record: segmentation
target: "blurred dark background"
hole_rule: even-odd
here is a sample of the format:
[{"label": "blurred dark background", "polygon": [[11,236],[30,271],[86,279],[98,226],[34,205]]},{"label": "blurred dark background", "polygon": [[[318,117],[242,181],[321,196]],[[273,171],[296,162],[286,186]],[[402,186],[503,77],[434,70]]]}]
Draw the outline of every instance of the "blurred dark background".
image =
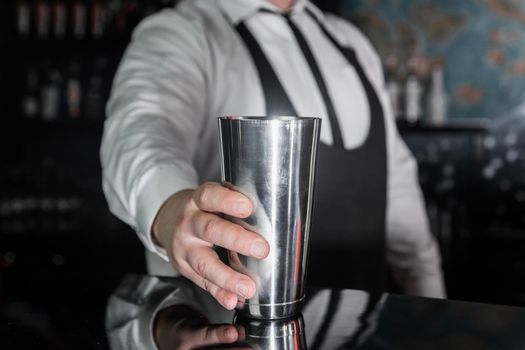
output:
[{"label": "blurred dark background", "polygon": [[[101,349],[106,347],[101,323],[88,320],[102,320],[105,300],[125,272],[145,272],[142,246],[132,230],[109,214],[102,192],[98,151],[105,116],[104,109],[115,70],[136,23],[149,14],[173,5],[173,1],[102,0],[5,0],[0,3],[0,239],[0,293],[1,317],[12,321],[10,331],[0,330],[0,339],[28,333],[27,342],[36,337],[50,348]],[[346,17],[363,29],[378,50],[383,61],[390,95],[397,101],[396,115],[401,133],[418,160],[421,180],[433,231],[441,245],[447,286],[450,298],[513,305],[525,305],[525,155],[523,136],[525,114],[520,107],[525,98],[525,21],[525,9],[513,1],[497,0],[493,2],[388,0],[369,1],[319,0],[318,4],[324,9]]]}]

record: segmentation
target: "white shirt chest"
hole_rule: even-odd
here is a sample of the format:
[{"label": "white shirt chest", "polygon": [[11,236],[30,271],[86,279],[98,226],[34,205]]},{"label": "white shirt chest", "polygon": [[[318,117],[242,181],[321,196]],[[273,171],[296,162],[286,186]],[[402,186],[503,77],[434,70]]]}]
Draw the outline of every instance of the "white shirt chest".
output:
[{"label": "white shirt chest", "polygon": [[[312,72],[292,32],[282,17],[274,14],[261,13],[247,19],[246,25],[255,38],[270,63],[299,115],[306,116],[314,116],[322,118],[321,141],[327,144],[333,144],[332,133],[324,101]],[[346,149],[352,149],[360,146],[366,139],[370,125],[369,104],[364,90],[357,74],[354,69],[320,29],[317,23],[305,13],[292,18],[305,37],[319,67],[335,109]],[[220,47],[220,52],[213,53],[214,58],[215,76],[211,88],[214,112],[219,115],[265,115],[265,101],[258,73],[248,52],[238,35],[232,37],[230,42]]]}]

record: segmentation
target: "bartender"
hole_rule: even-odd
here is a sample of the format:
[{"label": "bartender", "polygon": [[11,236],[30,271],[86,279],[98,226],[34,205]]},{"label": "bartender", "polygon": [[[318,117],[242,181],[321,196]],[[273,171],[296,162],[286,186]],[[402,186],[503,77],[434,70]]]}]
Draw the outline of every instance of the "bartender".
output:
[{"label": "bartender", "polygon": [[270,247],[261,236],[223,219],[222,213],[245,219],[255,209],[248,198],[221,185],[216,117],[228,115],[285,115],[316,116],[322,119],[321,142],[318,154],[316,192],[312,222],[307,279],[309,284],[382,291],[386,288],[387,266],[398,284],[408,294],[433,297],[445,297],[438,246],[430,231],[418,182],[416,163],[398,134],[384,85],[381,63],[370,43],[354,26],[339,18],[323,13],[308,0],[186,0],[143,21],[137,28],[117,72],[108,106],[101,151],[104,190],[112,212],[135,229],[146,247],[149,273],[159,275],[183,275],[207,291],[227,309],[233,309],[237,302],[254,296],[256,285],[249,277],[231,269],[220,260],[215,247],[220,247],[260,259],[268,255]]}]

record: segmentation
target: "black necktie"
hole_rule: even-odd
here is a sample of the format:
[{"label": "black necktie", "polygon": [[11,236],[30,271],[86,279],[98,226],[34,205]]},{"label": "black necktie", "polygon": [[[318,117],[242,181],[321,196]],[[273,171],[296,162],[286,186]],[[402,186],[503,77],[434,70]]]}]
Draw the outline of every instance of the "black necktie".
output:
[{"label": "black necktie", "polygon": [[327,87],[318,65],[308,44],[300,31],[290,18],[289,14],[285,14],[284,16],[294,35],[315,79],[325,104],[332,131],[334,146],[343,147],[343,143],[341,131],[339,125],[333,103],[329,95]]}]

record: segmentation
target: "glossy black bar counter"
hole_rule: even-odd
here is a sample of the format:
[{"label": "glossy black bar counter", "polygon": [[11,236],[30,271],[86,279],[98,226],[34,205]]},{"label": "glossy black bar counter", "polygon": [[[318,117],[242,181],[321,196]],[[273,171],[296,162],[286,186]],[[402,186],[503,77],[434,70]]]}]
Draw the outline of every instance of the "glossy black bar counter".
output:
[{"label": "glossy black bar counter", "polygon": [[[16,305],[2,303],[2,325],[0,333],[0,348],[5,349],[154,349],[153,331],[169,339],[156,338],[162,349],[190,349],[213,348],[259,349],[525,349],[525,308],[445,300],[440,300],[389,294],[376,295],[357,290],[309,289],[302,313],[296,320],[275,321],[263,323],[240,320],[232,312],[222,309],[207,294],[181,278],[166,279],[142,275],[128,275],[104,305],[106,316],[82,311],[93,302],[79,289],[77,298],[59,310],[69,321],[63,338],[51,337],[53,330],[35,326],[46,317],[45,313],[21,308]],[[234,344],[209,344],[205,347],[190,346],[203,327],[212,327],[216,324],[233,322],[241,331],[241,341]],[[92,330],[105,326],[107,334],[98,334]],[[170,329],[168,333],[156,332],[159,328]]]}]

